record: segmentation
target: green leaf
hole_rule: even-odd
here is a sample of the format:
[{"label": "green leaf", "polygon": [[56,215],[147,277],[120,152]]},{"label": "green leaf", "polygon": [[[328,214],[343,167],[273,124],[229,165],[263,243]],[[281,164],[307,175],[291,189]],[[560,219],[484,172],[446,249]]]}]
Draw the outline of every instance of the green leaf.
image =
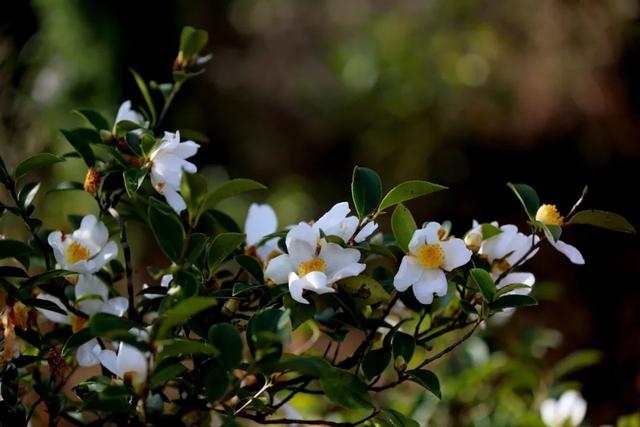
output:
[{"label": "green leaf", "polygon": [[172,379],[177,377],[186,371],[187,369],[183,364],[179,363],[175,363],[162,366],[154,370],[150,380],[150,388],[153,389],[163,386],[164,384]]},{"label": "green leaf", "polygon": [[187,245],[187,250],[186,263],[191,264],[195,262],[200,256],[203,252],[206,247],[207,241],[207,236],[201,233],[192,233],[189,237]]},{"label": "green leaf", "polygon": [[553,370],[555,378],[561,378],[571,374],[582,369],[599,364],[602,359],[602,353],[596,350],[580,350],[569,355],[558,362],[555,366]]},{"label": "green leaf", "polygon": [[48,190],[47,194],[48,193],[62,191],[66,191],[75,190],[84,191],[84,187],[83,183],[74,181],[65,181],[58,184],[52,189]]},{"label": "green leaf", "polygon": [[220,354],[217,348],[205,342],[182,338],[173,338],[165,340],[159,342],[160,346],[159,354],[158,358],[161,359],[168,357],[180,355],[198,354],[215,355]]},{"label": "green leaf", "polygon": [[540,201],[538,196],[535,190],[531,187],[525,184],[517,184],[507,183],[508,187],[514,192],[522,204],[524,208],[530,219],[534,219],[536,215],[538,209],[540,205]]},{"label": "green leaf", "polygon": [[185,232],[181,221],[170,206],[154,198],[149,198],[148,218],[149,224],[158,243],[163,252],[167,255],[168,258],[175,262],[179,261],[182,254],[185,235]]},{"label": "green leaf", "polygon": [[213,191],[207,198],[205,204],[205,209],[212,209],[221,201],[225,199],[245,192],[257,190],[263,190],[267,188],[265,186],[253,180],[241,178],[239,179],[233,179],[225,182]]},{"label": "green leaf", "polygon": [[320,380],[321,385],[327,397],[333,402],[342,406],[347,409],[358,409],[363,408],[370,409],[373,405],[368,390],[367,386],[359,377],[348,371],[336,368],[329,370],[321,375]]},{"label": "green leaf", "polygon": [[170,308],[162,314],[159,320],[159,323],[157,337],[164,337],[174,327],[184,324],[193,316],[217,304],[217,300],[211,297],[195,296],[178,302],[174,307]]},{"label": "green leaf", "polygon": [[378,211],[382,211],[390,207],[402,202],[430,194],[439,191],[447,189],[447,187],[420,180],[412,180],[400,184],[389,191],[384,197],[378,208]]},{"label": "green leaf", "polygon": [[413,336],[402,332],[396,332],[392,339],[392,345],[394,360],[399,359],[397,358],[402,357],[405,363],[409,363],[414,353],[416,344]]},{"label": "green leaf", "polygon": [[21,301],[25,305],[37,308],[54,312],[60,314],[65,315],[69,314],[67,312],[56,304],[48,300],[36,298],[28,298]]},{"label": "green leaf", "polygon": [[208,341],[214,346],[220,350],[220,354],[219,358],[224,366],[228,369],[233,369],[239,366],[242,362],[243,344],[242,338],[236,329],[229,324],[216,324],[211,327],[208,332]]},{"label": "green leaf", "polygon": [[496,293],[496,286],[490,274],[486,270],[479,268],[474,268],[470,270],[470,275],[474,282],[478,287],[483,296],[486,301],[491,302],[494,300]]},{"label": "green leaf", "polygon": [[501,229],[491,224],[487,223],[482,223],[481,226],[482,232],[482,236],[483,240],[485,240],[500,234],[503,233]]},{"label": "green leaf", "polygon": [[567,222],[566,225],[578,224],[589,225],[614,231],[626,233],[635,233],[636,231],[634,227],[622,216],[618,214],[601,210],[584,210],[575,213]]},{"label": "green leaf", "polygon": [[10,176],[3,159],[0,156],[0,182],[5,184],[8,180],[9,176]]},{"label": "green leaf", "polygon": [[387,367],[391,359],[391,352],[386,348],[382,348],[380,349],[372,350],[367,353],[363,359],[362,366],[363,371],[367,379],[370,380],[381,374]]},{"label": "green leaf", "polygon": [[398,245],[404,252],[408,252],[408,245],[414,233],[417,229],[417,226],[411,213],[402,203],[398,203],[392,215],[391,224],[393,234]]},{"label": "green leaf", "polygon": [[385,409],[374,419],[376,427],[420,427],[420,424],[414,420],[395,410]]},{"label": "green leaf", "polygon": [[64,355],[68,355],[72,351],[95,337],[95,336],[90,328],[84,328],[79,331],[68,338],[64,345],[62,353]]},{"label": "green leaf", "polygon": [[4,239],[0,239],[0,259],[23,256],[27,256],[31,254],[32,249],[26,244],[22,242],[16,240]]},{"label": "green leaf", "polygon": [[531,286],[521,283],[514,283],[505,286],[497,290],[495,297],[497,298],[508,293],[518,289],[531,289]]},{"label": "green leaf", "polygon": [[[88,134],[88,129],[77,129],[73,130],[60,130],[69,143],[82,158],[87,166],[91,167],[95,165],[95,156],[90,145],[91,142],[97,142],[87,138]],[[99,143],[99,135],[97,135],[98,141]]]},{"label": "green leaf", "polygon": [[226,370],[216,365],[211,365],[211,366],[204,379],[204,386],[205,396],[209,402],[215,402],[224,395],[229,383],[228,375]]},{"label": "green leaf", "polygon": [[390,296],[380,283],[371,277],[364,275],[360,275],[343,279],[338,282],[338,286],[352,296],[356,301],[366,305],[370,305],[389,300]]},{"label": "green leaf", "polygon": [[180,185],[180,192],[186,204],[189,216],[189,220],[192,225],[195,225],[203,210],[204,203],[206,199],[208,191],[207,183],[205,177],[200,174],[183,173]]},{"label": "green leaf", "polygon": [[406,371],[406,375],[413,381],[420,385],[440,399],[441,399],[441,393],[439,381],[436,375],[432,372],[428,370],[418,369],[414,370]]},{"label": "green leaf", "polygon": [[30,206],[35,198],[40,188],[41,184],[40,182],[32,182],[23,186],[18,195],[18,200],[21,206],[25,207],[25,208]]},{"label": "green leaf", "polygon": [[132,328],[140,328],[139,324],[127,318],[107,313],[97,313],[90,317],[89,326],[92,332],[96,336],[108,338],[114,336],[113,333],[127,332]]},{"label": "green leaf", "polygon": [[363,218],[375,211],[379,204],[382,194],[382,184],[379,175],[373,170],[368,168],[355,166],[353,173],[351,187],[353,201],[359,218]]},{"label": "green leaf", "polygon": [[110,127],[107,121],[102,115],[95,111],[91,110],[83,109],[79,109],[72,112],[83,118],[97,130],[110,130]]},{"label": "green leaf", "polygon": [[285,308],[289,310],[290,316],[291,321],[293,330],[295,330],[301,325],[310,319],[314,318],[315,312],[315,308],[313,304],[301,304],[297,302],[293,299],[289,293],[286,293],[283,297],[283,304]]},{"label": "green leaf", "polygon": [[65,161],[63,157],[58,156],[48,153],[40,153],[26,159],[19,163],[14,170],[13,175],[14,180],[17,180],[29,172],[39,168],[45,167],[53,164]]},{"label": "green leaf", "polygon": [[279,358],[282,351],[282,345],[289,337],[291,328],[288,313],[281,310],[271,308],[267,308],[254,314],[249,321],[246,332],[248,345],[253,355],[256,360],[270,360]]},{"label": "green leaf", "polygon": [[146,168],[129,168],[123,174],[124,178],[125,188],[130,198],[133,198],[135,194],[142,184],[148,172]]},{"label": "green leaf", "polygon": [[183,60],[188,64],[192,59],[195,56],[204,48],[208,40],[208,33],[205,31],[196,29],[190,26],[187,26],[182,29],[180,40],[180,51],[182,54]]},{"label": "green leaf", "polygon": [[137,123],[127,120],[123,120],[116,123],[114,131],[116,138],[120,138],[124,137],[127,133],[141,128],[142,126]]},{"label": "green leaf", "polygon": [[235,257],[236,262],[250,274],[260,283],[264,283],[263,269],[262,265],[255,257],[247,255],[242,254]]},{"label": "green leaf", "polygon": [[133,76],[136,83],[146,103],[150,113],[151,117],[151,128],[156,122],[157,116],[155,107],[146,83],[142,78],[134,69],[130,68],[129,70]]},{"label": "green leaf", "polygon": [[504,295],[496,300],[490,304],[490,308],[497,311],[506,308],[537,305],[537,300],[531,296],[525,295]]},{"label": "green leaf", "polygon": [[245,241],[245,235],[241,233],[221,233],[216,236],[209,249],[208,256],[208,269],[213,273],[221,263]]}]

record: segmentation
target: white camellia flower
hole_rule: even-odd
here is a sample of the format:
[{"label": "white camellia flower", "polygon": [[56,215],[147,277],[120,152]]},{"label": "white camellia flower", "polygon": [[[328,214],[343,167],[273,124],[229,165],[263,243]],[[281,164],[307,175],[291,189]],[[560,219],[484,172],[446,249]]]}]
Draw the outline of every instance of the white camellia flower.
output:
[{"label": "white camellia flower", "polygon": [[[555,241],[551,235],[545,231],[549,243],[558,251],[565,255],[572,263],[579,265],[585,264],[585,261],[580,251],[575,247],[560,240]],[[564,218],[559,213],[555,205],[543,204],[538,209],[535,219],[547,225],[562,226],[564,222]]]},{"label": "white camellia flower", "polygon": [[540,411],[543,422],[549,427],[578,427],[583,420],[586,414],[587,406],[586,402],[579,392],[574,390],[570,390],[563,393],[558,400],[552,399],[547,399],[541,403]]},{"label": "white camellia flower", "polygon": [[369,222],[354,236],[360,220],[355,216],[348,216],[350,210],[348,202],[341,202],[336,204],[312,225],[313,229],[322,230],[325,235],[334,235],[340,237],[346,242],[353,237],[356,243],[360,243],[369,237],[379,226],[374,222]]},{"label": "white camellia flower", "polygon": [[280,255],[270,260],[265,272],[267,278],[276,283],[288,283],[290,292],[293,299],[301,303],[307,304],[308,302],[303,296],[303,291],[308,290],[320,294],[336,291],[330,286],[339,280],[360,274],[365,268],[365,264],[359,263],[361,253],[356,249],[344,248],[337,244],[327,242],[324,238],[320,238],[319,230],[306,223],[302,222],[290,229],[285,240],[288,253]]},{"label": "white camellia flower", "polygon": [[260,204],[252,203],[249,208],[245,224],[246,243],[249,247],[253,246],[256,247],[256,252],[259,258],[263,261],[268,261],[269,256],[275,253],[280,253],[277,243],[279,238],[272,238],[258,246],[264,237],[277,231],[278,222],[275,212],[271,206],[267,204]]},{"label": "white camellia flower", "polygon": [[132,104],[130,100],[125,100],[121,105],[118,110],[114,124],[124,121],[129,121],[137,124],[144,127],[145,123],[144,118],[142,114],[132,108]]},{"label": "white camellia flower", "polygon": [[199,148],[199,144],[189,140],[181,142],[179,132],[173,133],[165,132],[164,136],[160,143],[153,149],[149,157],[149,161],[151,182],[156,191],[164,196],[171,207],[178,213],[186,209],[186,205],[179,192],[183,170],[189,173],[197,173],[197,167],[192,163],[184,160],[195,155]]},{"label": "white camellia flower", "polygon": [[[77,309],[91,317],[97,313],[107,313],[122,317],[128,308],[128,300],[123,297],[109,298],[109,291],[107,286],[97,277],[93,275],[80,275],[74,289]],[[55,323],[71,325],[75,333],[84,326],[85,320],[70,313],[59,298],[48,294],[40,294],[37,299],[45,300],[53,303],[67,314],[64,314],[45,309],[37,308],[47,319]],[[101,349],[97,340],[92,339],[78,347],[76,358],[79,366],[91,366],[99,363],[98,356]]]},{"label": "white camellia flower", "polygon": [[423,304],[432,304],[434,295],[443,296],[447,293],[447,280],[444,271],[450,271],[465,264],[470,260],[472,253],[466,246],[462,239],[452,237],[445,240],[440,240],[446,233],[439,223],[430,222],[423,228],[415,231],[409,244],[409,253],[403,257],[399,270],[394,279],[394,287],[402,293],[412,286],[416,299]]},{"label": "white camellia flower", "polygon": [[[104,367],[136,388],[142,385],[146,380],[148,369],[148,355],[129,344],[119,342],[117,353],[110,349],[102,350],[99,354],[99,358],[100,362]],[[149,337],[147,331],[140,329],[133,328],[128,331],[135,336],[140,341],[148,341]]]},{"label": "white camellia flower", "polygon": [[69,234],[65,234],[60,231],[55,231],[49,234],[48,241],[53,250],[56,261],[60,268],[82,274],[94,273],[101,269],[104,265],[117,256],[118,248],[114,240],[108,241],[108,231],[106,226],[93,215],[87,215],[82,219],[80,228]]}]

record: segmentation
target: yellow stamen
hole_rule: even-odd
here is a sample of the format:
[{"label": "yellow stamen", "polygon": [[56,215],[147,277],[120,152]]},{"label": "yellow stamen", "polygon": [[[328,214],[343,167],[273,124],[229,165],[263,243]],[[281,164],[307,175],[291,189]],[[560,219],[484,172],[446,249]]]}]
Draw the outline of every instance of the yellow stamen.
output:
[{"label": "yellow stamen", "polygon": [[301,262],[298,267],[298,273],[301,277],[309,273],[316,271],[323,272],[326,267],[325,261],[320,258],[315,258],[308,261]]},{"label": "yellow stamen", "polygon": [[555,205],[545,204],[542,204],[537,211],[535,219],[543,224],[548,225],[562,226],[564,220]]},{"label": "yellow stamen", "polygon": [[84,246],[76,242],[72,242],[67,248],[65,252],[65,260],[70,264],[74,264],[79,261],[88,259],[90,255],[88,249]]},{"label": "yellow stamen", "polygon": [[424,268],[428,269],[439,268],[442,264],[444,260],[444,254],[442,250],[439,245],[435,244],[426,244],[418,249],[417,253],[417,257],[420,263]]}]

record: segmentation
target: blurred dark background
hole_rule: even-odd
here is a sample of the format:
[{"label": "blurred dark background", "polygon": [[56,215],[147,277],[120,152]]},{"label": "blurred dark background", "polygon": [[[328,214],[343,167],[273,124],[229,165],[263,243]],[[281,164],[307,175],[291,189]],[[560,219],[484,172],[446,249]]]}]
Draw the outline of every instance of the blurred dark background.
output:
[{"label": "blurred dark background", "polygon": [[[127,68],[132,67],[149,80],[168,81],[182,26],[189,25],[209,31],[212,61],[204,75],[187,83],[165,123],[167,130],[191,127],[210,137],[196,161],[201,169],[214,176],[251,177],[270,186],[269,196],[255,196],[274,204],[283,224],[317,215],[336,202],[348,199],[351,170],[357,164],[378,170],[387,189],[405,179],[425,179],[450,186],[450,191],[410,203],[418,220],[452,220],[456,231],[463,234],[473,219],[525,225],[521,208],[504,184],[509,181],[528,183],[536,188],[544,202],[555,203],[566,213],[587,184],[590,191],[584,206],[618,211],[639,227],[640,93],[640,8],[631,0],[585,1],[522,0],[500,2],[467,0],[359,0],[116,1],[36,0],[4,2],[0,16],[0,150],[8,166],[38,150],[69,151],[56,129],[80,125],[68,111],[80,107],[98,109],[111,118],[124,98],[143,103]],[[519,310],[512,322],[503,327],[505,340],[533,325],[561,330],[564,340],[548,357],[548,364],[577,348],[596,348],[604,352],[603,363],[576,376],[589,403],[589,418],[593,424],[610,422],[618,415],[640,409],[640,244],[638,237],[585,229],[567,230],[563,238],[581,249],[588,263],[579,268],[551,250],[544,250],[530,266],[540,280],[556,280],[555,295],[535,309]],[[69,213],[86,211],[92,206],[89,198],[72,199],[40,200],[49,227]],[[49,181],[82,177],[83,169],[57,165]],[[246,204],[228,206],[241,220]]]}]

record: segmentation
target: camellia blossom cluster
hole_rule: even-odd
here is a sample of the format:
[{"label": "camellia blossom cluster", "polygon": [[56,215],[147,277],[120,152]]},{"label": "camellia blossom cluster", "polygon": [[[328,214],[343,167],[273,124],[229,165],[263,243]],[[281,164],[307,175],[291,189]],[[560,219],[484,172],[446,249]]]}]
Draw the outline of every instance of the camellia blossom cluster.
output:
[{"label": "camellia blossom cluster", "polygon": [[[214,184],[191,162],[202,144],[160,129],[169,106],[184,83],[199,74],[209,57],[199,54],[208,40],[205,32],[188,27],[183,31],[170,82],[150,84],[133,72],[146,105],[136,106],[125,100],[112,122],[93,111],[81,110],[86,126],[63,132],[75,152],[64,156],[42,153],[9,168],[0,158],[0,183],[8,189],[0,214],[18,216],[30,236],[28,240],[0,239],[0,316],[2,331],[0,366],[0,425],[27,425],[38,417],[53,426],[57,423],[127,425],[207,425],[245,419],[255,423],[297,425],[322,423],[317,418],[305,419],[291,405],[295,396],[306,393],[319,402],[311,408],[318,416],[348,425],[415,425],[416,421],[388,406],[383,394],[411,382],[435,399],[444,396],[433,364],[463,343],[491,318],[538,304],[532,293],[536,278],[525,266],[545,243],[556,249],[577,265],[585,262],[579,250],[559,238],[573,225],[589,225],[630,233],[635,230],[623,217],[607,211],[577,210],[585,194],[564,217],[553,205],[541,203],[534,189],[524,184],[508,184],[524,211],[521,223],[500,225],[496,222],[454,224],[442,218],[416,218],[404,204],[447,188],[424,180],[406,181],[385,191],[380,176],[370,168],[354,167],[350,201],[337,202],[323,214],[288,225],[280,224],[273,206],[251,203],[243,225],[220,209],[222,200],[242,199],[267,187],[250,179],[236,178]],[[57,191],[83,191],[96,203],[94,212],[78,217],[69,206],[69,224],[47,224],[34,216],[38,184],[29,180],[32,172],[65,161],[86,167],[86,182],[62,183]],[[558,402],[544,401],[540,419],[551,426],[580,422],[585,412],[576,395],[563,395]],[[150,88],[165,102],[157,109]]]}]

